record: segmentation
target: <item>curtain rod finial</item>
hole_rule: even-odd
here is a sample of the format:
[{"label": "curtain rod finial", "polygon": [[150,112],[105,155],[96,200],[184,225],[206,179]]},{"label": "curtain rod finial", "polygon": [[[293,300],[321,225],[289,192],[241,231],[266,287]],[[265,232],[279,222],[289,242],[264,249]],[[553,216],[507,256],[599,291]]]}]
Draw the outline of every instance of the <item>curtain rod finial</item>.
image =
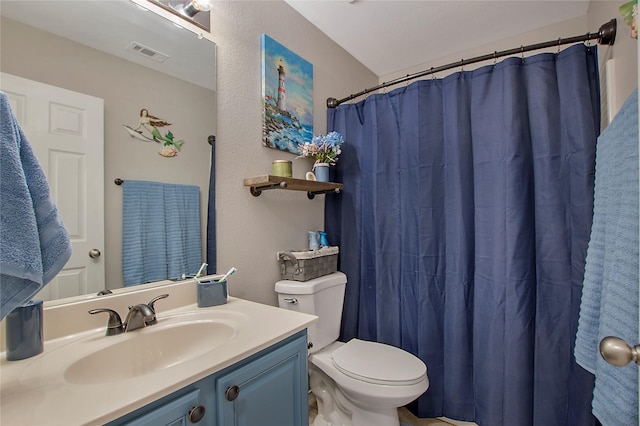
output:
[{"label": "curtain rod finial", "polygon": [[328,98],[326,102],[328,108],[335,108],[338,106],[338,102],[336,98]]},{"label": "curtain rod finial", "polygon": [[617,20],[614,18],[600,27],[598,33],[598,43],[601,44],[613,45],[615,43],[617,28]]}]

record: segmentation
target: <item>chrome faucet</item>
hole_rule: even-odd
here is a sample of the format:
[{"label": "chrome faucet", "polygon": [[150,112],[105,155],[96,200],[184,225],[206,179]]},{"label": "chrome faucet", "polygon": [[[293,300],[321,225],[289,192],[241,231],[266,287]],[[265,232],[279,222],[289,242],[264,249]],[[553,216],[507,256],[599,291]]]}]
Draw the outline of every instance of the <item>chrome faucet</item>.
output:
[{"label": "chrome faucet", "polygon": [[105,312],[109,314],[109,319],[107,327],[106,335],[110,336],[132,331],[152,325],[157,323],[156,314],[154,304],[157,300],[165,298],[169,296],[168,294],[163,294],[154,298],[147,304],[138,304],[130,307],[124,323],[122,322],[120,317],[116,311],[107,308],[95,309],[88,311],[91,314]]}]

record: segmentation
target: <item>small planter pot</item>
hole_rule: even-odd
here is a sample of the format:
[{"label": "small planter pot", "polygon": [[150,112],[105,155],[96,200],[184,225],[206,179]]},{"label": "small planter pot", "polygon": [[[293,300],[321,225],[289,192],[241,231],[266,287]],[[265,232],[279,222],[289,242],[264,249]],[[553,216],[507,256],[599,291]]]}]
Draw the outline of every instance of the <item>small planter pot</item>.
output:
[{"label": "small planter pot", "polygon": [[327,163],[318,163],[314,165],[314,170],[315,176],[317,181],[322,182],[329,182],[329,164]]}]

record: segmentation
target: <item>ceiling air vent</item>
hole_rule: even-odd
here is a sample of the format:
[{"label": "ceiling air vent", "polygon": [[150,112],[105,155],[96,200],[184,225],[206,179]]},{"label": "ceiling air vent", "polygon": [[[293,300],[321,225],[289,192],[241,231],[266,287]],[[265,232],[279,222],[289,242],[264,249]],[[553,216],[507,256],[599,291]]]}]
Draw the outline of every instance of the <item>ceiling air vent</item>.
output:
[{"label": "ceiling air vent", "polygon": [[128,45],[127,49],[133,52],[146,57],[154,60],[161,63],[170,57],[169,56],[153,49],[140,43],[134,41]]}]

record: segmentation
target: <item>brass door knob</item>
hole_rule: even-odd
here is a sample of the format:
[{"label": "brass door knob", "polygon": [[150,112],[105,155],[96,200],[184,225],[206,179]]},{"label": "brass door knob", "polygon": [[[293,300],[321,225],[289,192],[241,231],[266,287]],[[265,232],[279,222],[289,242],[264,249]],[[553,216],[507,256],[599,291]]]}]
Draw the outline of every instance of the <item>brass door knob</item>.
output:
[{"label": "brass door knob", "polygon": [[633,360],[636,364],[640,364],[640,345],[638,345],[631,347],[623,340],[617,337],[609,336],[601,340],[599,347],[601,355],[608,363],[619,367],[628,365]]}]

